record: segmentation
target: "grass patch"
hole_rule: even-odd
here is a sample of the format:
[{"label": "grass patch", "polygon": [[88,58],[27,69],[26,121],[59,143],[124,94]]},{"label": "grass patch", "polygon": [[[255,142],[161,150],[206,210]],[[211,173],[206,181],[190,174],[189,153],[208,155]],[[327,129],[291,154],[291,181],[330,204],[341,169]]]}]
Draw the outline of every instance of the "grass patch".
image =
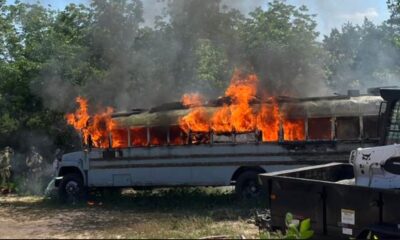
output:
[{"label": "grass patch", "polygon": [[113,207],[133,209],[142,211],[151,210],[170,210],[183,211],[187,210],[194,211],[200,211],[225,208],[234,209],[262,208],[266,203],[260,200],[244,201],[238,199],[234,193],[230,190],[207,188],[172,188],[170,189],[162,189],[151,191],[125,192],[120,196],[114,197],[104,196],[95,200],[104,202],[104,207]]},{"label": "grass patch", "polygon": [[[232,238],[238,238],[242,235],[253,238],[259,238],[257,227],[252,224],[248,223],[256,209],[261,209],[265,207],[265,203],[258,201],[239,201],[231,190],[210,188],[175,188],[173,189],[162,189],[151,191],[126,191],[119,197],[114,195],[98,196],[94,197],[94,205],[90,206],[85,201],[75,205],[63,205],[57,202],[39,197],[30,197],[10,196],[0,198],[1,205],[13,213],[13,217],[21,217],[17,221],[22,223],[26,221],[23,226],[34,226],[36,222],[46,223],[49,227],[49,233],[44,233],[39,237],[102,238],[198,238],[216,235],[222,235]],[[23,235],[19,237],[30,237]],[[33,224],[28,221],[35,221]]]}]

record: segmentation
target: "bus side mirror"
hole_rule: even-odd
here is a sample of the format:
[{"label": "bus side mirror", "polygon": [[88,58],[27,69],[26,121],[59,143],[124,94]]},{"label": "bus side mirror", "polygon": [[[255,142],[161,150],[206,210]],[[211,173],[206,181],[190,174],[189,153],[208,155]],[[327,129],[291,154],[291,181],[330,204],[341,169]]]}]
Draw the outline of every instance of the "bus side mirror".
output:
[{"label": "bus side mirror", "polygon": [[387,106],[388,102],[386,101],[384,101],[380,103],[379,112],[379,116],[382,116],[386,111]]}]

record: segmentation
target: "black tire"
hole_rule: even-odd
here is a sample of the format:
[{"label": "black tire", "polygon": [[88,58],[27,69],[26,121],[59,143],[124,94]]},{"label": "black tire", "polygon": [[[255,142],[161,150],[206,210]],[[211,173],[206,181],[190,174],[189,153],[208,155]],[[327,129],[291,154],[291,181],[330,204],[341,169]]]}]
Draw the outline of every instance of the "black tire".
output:
[{"label": "black tire", "polygon": [[64,176],[60,183],[58,191],[59,200],[63,203],[74,204],[84,199],[84,192],[83,180],[82,178],[79,174],[73,173]]},{"label": "black tire", "polygon": [[235,187],[235,191],[237,195],[240,199],[256,199],[261,197],[265,195],[265,192],[261,186],[259,182],[258,177],[259,172],[253,171],[246,171],[239,175],[239,176],[236,181]]}]

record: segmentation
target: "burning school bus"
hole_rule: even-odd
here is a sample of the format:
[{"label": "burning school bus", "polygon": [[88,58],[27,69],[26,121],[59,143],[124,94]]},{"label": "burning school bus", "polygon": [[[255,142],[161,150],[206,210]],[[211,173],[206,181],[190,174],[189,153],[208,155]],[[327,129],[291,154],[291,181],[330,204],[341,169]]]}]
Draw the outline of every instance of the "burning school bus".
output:
[{"label": "burning school bus", "polygon": [[334,161],[346,161],[350,151],[356,148],[372,146],[379,144],[378,123],[382,97],[373,95],[339,96],[312,98],[294,98],[280,97],[260,99],[256,97],[257,79],[253,74],[241,79],[233,79],[224,96],[216,100],[206,101],[198,94],[188,94],[183,97],[181,102],[169,103],[147,110],[138,109],[130,112],[116,113],[110,108],[101,113],[89,116],[87,100],[80,98],[76,99],[80,106],[77,111],[66,116],[68,122],[81,132],[85,147],[83,151],[63,155],[56,184],[62,197],[75,197],[82,192],[85,187],[132,187],[136,188],[170,186],[225,186],[234,184],[237,192],[244,197],[259,196],[260,190],[256,174]]}]

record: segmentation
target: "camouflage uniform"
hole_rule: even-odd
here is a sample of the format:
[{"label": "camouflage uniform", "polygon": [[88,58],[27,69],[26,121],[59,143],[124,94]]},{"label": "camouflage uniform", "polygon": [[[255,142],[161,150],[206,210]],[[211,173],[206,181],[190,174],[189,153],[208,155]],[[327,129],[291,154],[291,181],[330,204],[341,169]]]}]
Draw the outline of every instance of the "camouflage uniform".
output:
[{"label": "camouflage uniform", "polygon": [[29,169],[29,173],[31,178],[35,181],[39,180],[39,176],[40,176],[42,170],[42,166],[43,158],[36,150],[35,147],[31,147],[31,152],[26,159],[26,164]]},{"label": "camouflage uniform", "polygon": [[1,177],[0,187],[8,187],[10,178],[11,176],[11,160],[13,152],[11,148],[10,147],[6,147],[2,154],[0,156],[0,179]]}]

